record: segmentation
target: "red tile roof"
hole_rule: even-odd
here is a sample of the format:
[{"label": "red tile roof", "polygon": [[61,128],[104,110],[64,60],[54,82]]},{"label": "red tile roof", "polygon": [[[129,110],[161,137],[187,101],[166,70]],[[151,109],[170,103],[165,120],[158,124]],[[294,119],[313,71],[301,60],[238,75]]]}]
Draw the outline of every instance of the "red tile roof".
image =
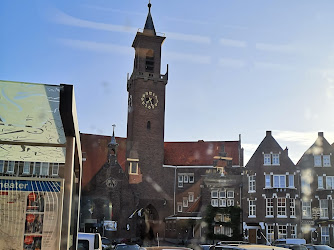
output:
[{"label": "red tile roof", "polygon": [[[224,145],[227,156],[233,158],[232,163],[234,165],[239,165],[239,141],[213,141],[209,142],[200,141],[196,142],[164,142],[165,155],[164,162],[165,165],[185,166],[213,166],[213,157],[219,155],[222,145]],[[90,134],[81,134],[81,141],[83,157],[87,159],[83,162],[82,185],[84,188],[107,161],[108,148],[107,146],[111,139],[111,136],[96,135]],[[119,145],[118,149],[117,158],[118,162],[125,171],[126,155],[126,138],[116,137],[116,140]]]},{"label": "red tile roof", "polygon": [[[87,160],[83,162],[82,185],[84,188],[88,184],[91,179],[95,176],[100,169],[107,161],[108,149],[107,145],[111,140],[111,136],[96,135],[88,134],[81,134],[81,143],[82,147],[83,157]],[[119,145],[117,155],[117,160],[123,169],[125,169],[126,155],[126,138],[116,137],[116,140]]]},{"label": "red tile roof", "polygon": [[165,155],[164,164],[168,165],[183,166],[213,166],[213,157],[218,156],[221,149],[222,145],[224,145],[227,156],[233,158],[232,163],[234,165],[239,165],[239,141],[210,141],[206,142],[202,141],[196,142],[164,142]]}]

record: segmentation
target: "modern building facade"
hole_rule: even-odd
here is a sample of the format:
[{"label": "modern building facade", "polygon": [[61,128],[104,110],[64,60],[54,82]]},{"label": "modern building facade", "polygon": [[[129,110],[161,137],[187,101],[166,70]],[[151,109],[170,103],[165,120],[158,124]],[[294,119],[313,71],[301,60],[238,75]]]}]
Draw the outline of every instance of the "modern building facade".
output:
[{"label": "modern building facade", "polygon": [[16,82],[0,81],[0,130],[0,225],[1,229],[0,240],[0,249],[76,249],[81,181],[81,147],[77,121],[73,85],[52,85]]}]

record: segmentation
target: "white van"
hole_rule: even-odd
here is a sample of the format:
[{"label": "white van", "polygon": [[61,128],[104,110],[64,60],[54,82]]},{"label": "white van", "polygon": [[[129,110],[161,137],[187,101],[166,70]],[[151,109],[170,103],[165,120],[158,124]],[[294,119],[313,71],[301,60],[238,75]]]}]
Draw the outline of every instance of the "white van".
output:
[{"label": "white van", "polygon": [[278,239],[274,241],[273,245],[286,244],[306,244],[306,240],[305,239],[295,238],[287,238],[285,239]]},{"label": "white van", "polygon": [[85,233],[79,232],[78,235],[78,241],[77,250],[102,250],[102,242],[101,237],[99,233]]}]

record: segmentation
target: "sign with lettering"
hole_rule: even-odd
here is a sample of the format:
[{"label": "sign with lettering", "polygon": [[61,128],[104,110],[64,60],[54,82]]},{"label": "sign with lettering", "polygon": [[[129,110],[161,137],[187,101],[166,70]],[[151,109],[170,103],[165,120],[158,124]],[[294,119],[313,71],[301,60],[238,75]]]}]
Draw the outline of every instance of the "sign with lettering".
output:
[{"label": "sign with lettering", "polygon": [[14,177],[6,177],[2,176],[0,179],[0,222],[1,226],[0,243],[0,249],[42,249],[54,250],[59,249],[60,230],[63,189],[63,180],[59,179],[49,179]]}]

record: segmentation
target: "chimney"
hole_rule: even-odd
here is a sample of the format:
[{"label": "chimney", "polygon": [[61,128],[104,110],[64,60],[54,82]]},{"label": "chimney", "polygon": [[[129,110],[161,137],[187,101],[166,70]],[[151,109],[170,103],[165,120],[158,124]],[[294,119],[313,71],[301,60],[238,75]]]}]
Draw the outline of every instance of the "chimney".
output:
[{"label": "chimney", "polygon": [[266,131],[266,136],[271,136],[271,131]]},{"label": "chimney", "polygon": [[288,147],[286,145],[286,148],[284,150],[288,156]]},{"label": "chimney", "polygon": [[323,135],[324,137],[323,132],[318,132],[318,136],[321,137],[323,137]]}]

